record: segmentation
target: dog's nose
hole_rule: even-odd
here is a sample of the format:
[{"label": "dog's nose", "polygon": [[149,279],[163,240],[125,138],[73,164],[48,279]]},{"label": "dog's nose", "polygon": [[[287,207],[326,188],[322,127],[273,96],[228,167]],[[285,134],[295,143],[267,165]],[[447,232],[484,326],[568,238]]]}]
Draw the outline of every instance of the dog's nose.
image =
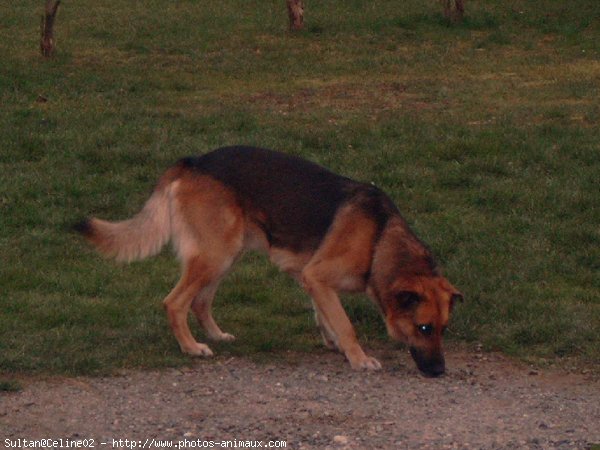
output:
[{"label": "dog's nose", "polygon": [[422,374],[428,377],[439,377],[445,373],[445,360],[443,354],[437,353],[432,356],[428,355],[422,351],[414,347],[410,347],[410,352],[418,367]]},{"label": "dog's nose", "polygon": [[444,374],[445,372],[445,365],[443,364],[436,364],[429,367],[422,371],[424,375],[428,376],[429,377],[438,377]]}]

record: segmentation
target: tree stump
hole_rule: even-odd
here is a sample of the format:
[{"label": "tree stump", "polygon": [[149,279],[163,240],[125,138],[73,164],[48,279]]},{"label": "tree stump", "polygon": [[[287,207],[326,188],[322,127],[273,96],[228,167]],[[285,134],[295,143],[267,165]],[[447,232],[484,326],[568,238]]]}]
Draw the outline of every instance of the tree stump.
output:
[{"label": "tree stump", "polygon": [[55,50],[55,44],[53,31],[56,14],[61,0],[46,0],[45,11],[41,21],[41,33],[40,48],[41,52],[44,57],[51,57]]},{"label": "tree stump", "polygon": [[293,31],[302,29],[304,24],[303,22],[304,8],[303,0],[286,0],[287,5],[290,24],[290,30]]}]

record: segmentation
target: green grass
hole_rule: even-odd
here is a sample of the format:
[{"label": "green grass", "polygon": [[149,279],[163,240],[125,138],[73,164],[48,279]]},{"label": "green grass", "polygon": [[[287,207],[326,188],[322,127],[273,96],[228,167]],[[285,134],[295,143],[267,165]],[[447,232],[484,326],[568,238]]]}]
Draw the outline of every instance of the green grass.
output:
[{"label": "green grass", "polygon": [[0,393],[5,392],[17,392],[22,390],[22,386],[18,381],[14,380],[0,380]]},{"label": "green grass", "polygon": [[[457,308],[449,338],[524,358],[600,362],[600,3],[592,0],[563,3],[548,0],[468,3],[465,22],[454,27],[444,20],[438,3],[409,0],[399,8],[396,2],[330,0],[308,5],[305,31],[290,35],[282,1],[171,2],[83,1],[62,3],[56,25],[57,55],[50,61],[39,57],[37,29],[41,2],[25,0],[3,9],[0,38],[0,373],[108,373],[121,367],[155,367],[187,364],[168,328],[160,302],[178,279],[178,266],[168,250],[154,259],[126,266],[101,259],[67,229],[71,223],[90,213],[108,219],[124,218],[139,210],[160,173],[178,158],[228,144],[255,144],[304,156],[351,177],[374,182],[389,192],[417,233],[433,248],[451,281],[465,292],[466,301]],[[215,302],[216,317],[239,341],[213,346],[220,353],[255,354],[290,349],[312,351],[320,346],[307,295],[260,256],[248,254],[224,283]],[[350,297],[347,306],[363,340],[376,347],[386,334],[374,308],[361,297]]]}]

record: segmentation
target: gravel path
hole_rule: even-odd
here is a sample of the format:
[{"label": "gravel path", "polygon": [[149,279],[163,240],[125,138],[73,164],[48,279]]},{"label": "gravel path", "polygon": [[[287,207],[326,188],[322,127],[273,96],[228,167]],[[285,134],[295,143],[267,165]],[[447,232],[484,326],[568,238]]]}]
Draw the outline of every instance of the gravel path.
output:
[{"label": "gravel path", "polygon": [[20,438],[29,440],[47,438],[69,440],[94,439],[95,448],[123,448],[132,444],[154,448],[158,442],[145,441],[152,438],[174,444],[187,439],[188,448],[199,448],[199,443],[223,449],[222,441],[235,440],[230,446],[262,441],[263,446],[283,440],[292,449],[588,449],[600,441],[600,382],[588,375],[532,370],[495,355],[455,352],[447,355],[449,373],[441,379],[427,379],[418,374],[409,356],[389,350],[374,353],[384,363],[384,370],[376,373],[353,372],[340,355],[334,353],[290,354],[267,363],[253,362],[243,358],[218,358],[212,361],[198,361],[192,368],[155,371],[130,371],[114,377],[40,380],[27,382],[22,392],[0,394],[0,446],[8,447]]}]

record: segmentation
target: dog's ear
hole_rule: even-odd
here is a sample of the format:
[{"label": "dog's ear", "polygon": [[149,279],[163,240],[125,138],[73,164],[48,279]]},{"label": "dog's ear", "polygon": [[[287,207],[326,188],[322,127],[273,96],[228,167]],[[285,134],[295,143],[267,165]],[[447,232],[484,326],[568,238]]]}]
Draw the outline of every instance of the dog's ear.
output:
[{"label": "dog's ear", "polygon": [[401,291],[396,294],[396,298],[398,306],[402,309],[411,309],[417,306],[420,301],[422,300],[419,294],[413,291]]},{"label": "dog's ear", "polygon": [[463,302],[464,298],[463,294],[457,291],[457,292],[452,293],[450,300],[450,307],[452,308],[455,304],[458,301]]}]

